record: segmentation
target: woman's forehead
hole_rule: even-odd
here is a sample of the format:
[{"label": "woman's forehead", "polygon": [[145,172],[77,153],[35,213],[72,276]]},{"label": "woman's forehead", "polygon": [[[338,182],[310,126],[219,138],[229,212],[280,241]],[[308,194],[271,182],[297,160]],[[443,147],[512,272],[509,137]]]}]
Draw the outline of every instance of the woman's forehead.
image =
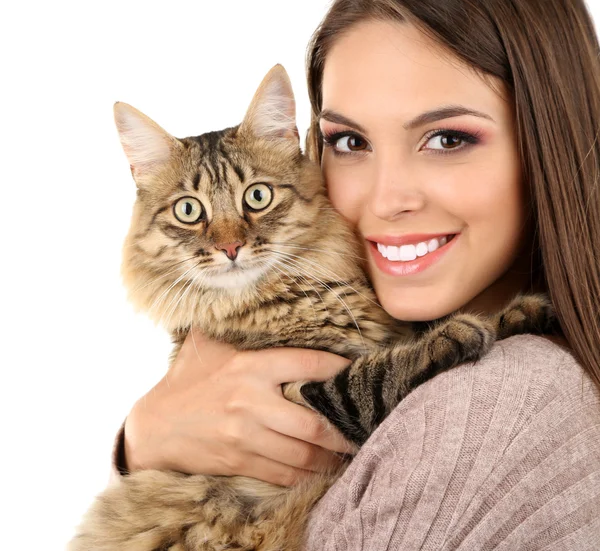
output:
[{"label": "woman's forehead", "polygon": [[445,50],[411,24],[371,21],[356,25],[334,43],[326,58],[323,76],[323,108],[340,112],[354,119],[393,117],[404,124],[424,112],[450,105],[460,105],[487,114],[495,121],[511,115],[508,103],[498,92],[498,87]]}]

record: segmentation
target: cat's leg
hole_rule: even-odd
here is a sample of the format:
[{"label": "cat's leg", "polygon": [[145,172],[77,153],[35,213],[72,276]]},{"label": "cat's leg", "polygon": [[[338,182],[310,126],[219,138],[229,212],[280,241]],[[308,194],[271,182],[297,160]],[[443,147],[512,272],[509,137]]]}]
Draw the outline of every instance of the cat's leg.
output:
[{"label": "cat's leg", "polygon": [[360,446],[406,395],[419,385],[444,371],[463,363],[478,360],[489,350],[496,338],[495,325],[490,320],[467,314],[458,314],[441,322],[412,344],[399,344],[367,355],[358,359],[331,379],[324,382],[292,383],[284,386],[284,395],[290,400],[307,405],[321,413],[351,441]]}]

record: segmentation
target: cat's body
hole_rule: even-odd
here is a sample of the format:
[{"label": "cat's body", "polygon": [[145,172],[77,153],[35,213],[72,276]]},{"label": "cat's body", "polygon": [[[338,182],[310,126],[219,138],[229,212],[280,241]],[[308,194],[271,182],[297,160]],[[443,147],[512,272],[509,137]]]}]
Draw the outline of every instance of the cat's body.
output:
[{"label": "cat's body", "polygon": [[[379,305],[364,274],[361,247],[354,233],[328,202],[319,169],[300,153],[293,120],[293,98],[285,72],[279,66],[266,76],[241,127],[177,141],[129,106],[116,106],[117,125],[139,189],[131,229],[125,245],[124,274],[132,301],[166,326],[175,339],[175,354],[191,327],[243,349],[289,346],[329,350],[353,360],[351,366],[326,383],[294,383],[284,386],[284,396],[323,413],[348,439],[360,446],[397,404],[413,388],[443,370],[484,355],[495,339],[521,332],[549,331],[553,315],[544,297],[523,297],[491,320],[463,314],[441,322],[417,338],[403,325],[390,318]],[[105,491],[93,504],[70,547],[70,551],[226,551],[295,551],[301,549],[302,536],[309,511],[342,471],[316,476],[290,489],[243,477],[192,476],[151,470],[133,473]]]}]

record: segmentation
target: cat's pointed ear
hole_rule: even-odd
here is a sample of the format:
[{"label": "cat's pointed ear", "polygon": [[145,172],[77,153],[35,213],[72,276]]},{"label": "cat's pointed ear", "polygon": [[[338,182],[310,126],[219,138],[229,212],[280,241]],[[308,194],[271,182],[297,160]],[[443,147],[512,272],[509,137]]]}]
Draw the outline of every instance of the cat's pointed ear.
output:
[{"label": "cat's pointed ear", "polygon": [[123,102],[116,102],[114,106],[114,116],[121,143],[129,162],[133,176],[138,184],[146,177],[151,176],[164,167],[179,144],[177,140],[148,117],[133,107]]},{"label": "cat's pointed ear", "polygon": [[277,140],[292,140],[299,143],[299,138],[296,123],[296,111],[294,95],[289,77],[282,65],[275,65],[264,78],[255,94],[240,128],[240,133],[249,133],[256,137]]}]

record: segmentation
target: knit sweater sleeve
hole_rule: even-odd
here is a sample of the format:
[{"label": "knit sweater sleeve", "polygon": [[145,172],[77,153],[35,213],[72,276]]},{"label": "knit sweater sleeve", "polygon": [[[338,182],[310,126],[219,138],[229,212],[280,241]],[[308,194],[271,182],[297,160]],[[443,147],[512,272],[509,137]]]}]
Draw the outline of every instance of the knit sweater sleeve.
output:
[{"label": "knit sweater sleeve", "polygon": [[305,551],[412,550],[528,550],[600,550],[600,392],[570,354],[544,338],[519,335],[496,344],[488,356],[476,364],[466,364],[437,377],[416,389],[400,404],[365,444],[341,479],[327,493],[312,512],[306,535]]}]

